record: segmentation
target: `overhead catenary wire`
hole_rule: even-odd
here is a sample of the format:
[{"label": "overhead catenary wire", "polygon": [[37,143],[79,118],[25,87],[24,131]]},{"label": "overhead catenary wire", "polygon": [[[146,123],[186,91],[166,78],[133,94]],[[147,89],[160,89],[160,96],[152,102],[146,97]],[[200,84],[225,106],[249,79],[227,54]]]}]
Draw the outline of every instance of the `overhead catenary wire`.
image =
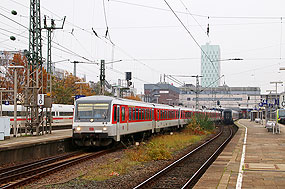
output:
[{"label": "overhead catenary wire", "polygon": [[207,37],[209,37],[209,36],[206,31],[205,31],[201,25],[197,20],[191,13],[187,7],[184,3],[183,0],[179,0],[189,14],[190,16],[191,14],[191,16],[200,27],[202,31],[206,34]]},{"label": "overhead catenary wire", "polygon": [[201,51],[205,56],[211,63],[216,72],[216,73],[220,73],[219,72],[215,66],[213,62],[207,54],[202,48],[200,45],[188,29],[182,21],[175,12],[166,0],[164,0],[164,1],[175,16],[181,24],[183,27],[191,37],[199,48],[200,48]]},{"label": "overhead catenary wire", "polygon": [[[261,16],[263,17],[255,16],[220,16],[210,15],[196,14],[192,13],[193,16],[207,18],[208,20],[208,17],[212,19],[247,19],[267,20],[280,20],[280,17],[274,16]],[[163,11],[169,11],[171,10],[163,8],[152,6],[147,5],[132,3],[128,2],[119,0],[110,0],[108,1],[114,2],[126,4],[130,5],[135,6],[146,8]],[[189,14],[188,12],[180,11],[175,11],[176,13],[183,14]],[[285,16],[282,16],[283,20],[285,17]]]}]

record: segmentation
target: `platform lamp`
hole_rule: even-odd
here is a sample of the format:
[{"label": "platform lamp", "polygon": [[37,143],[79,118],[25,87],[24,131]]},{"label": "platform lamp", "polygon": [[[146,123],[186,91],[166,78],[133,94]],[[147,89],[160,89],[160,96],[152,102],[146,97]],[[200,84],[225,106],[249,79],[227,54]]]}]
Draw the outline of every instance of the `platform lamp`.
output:
[{"label": "platform lamp", "polygon": [[[278,126],[278,122],[277,111],[278,107],[277,102],[278,102],[277,95],[277,90],[278,84],[282,84],[284,82],[280,81],[275,81],[277,82],[270,82],[270,84],[275,84],[276,88],[276,92],[275,90],[276,94],[275,92],[276,96],[276,102],[275,106],[276,114],[276,130]],[[280,135],[280,126],[279,128],[279,132],[278,132]],[[274,128],[273,130],[273,135],[274,133]]]},{"label": "platform lamp", "polygon": [[7,89],[5,88],[0,88],[0,103],[1,101],[0,109],[1,107],[0,114],[1,118],[2,116],[2,109],[3,111],[2,107],[3,99],[2,101],[2,96],[3,90]]},{"label": "platform lamp", "polygon": [[20,69],[25,67],[23,66],[8,66],[8,68],[13,69],[14,69],[14,130],[13,130],[14,132],[13,133],[14,137],[17,137],[17,129],[16,131],[17,123],[17,97],[16,99],[17,95],[17,69]]}]

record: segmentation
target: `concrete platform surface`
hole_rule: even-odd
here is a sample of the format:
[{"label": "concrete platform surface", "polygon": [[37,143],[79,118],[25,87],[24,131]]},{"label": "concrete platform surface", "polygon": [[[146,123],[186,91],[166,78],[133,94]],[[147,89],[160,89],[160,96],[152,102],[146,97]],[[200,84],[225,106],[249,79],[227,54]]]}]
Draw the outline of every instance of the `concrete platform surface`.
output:
[{"label": "concrete platform surface", "polygon": [[17,148],[21,148],[27,146],[43,143],[51,141],[61,140],[72,137],[72,131],[71,129],[68,129],[64,130],[60,130],[52,131],[52,134],[49,134],[37,136],[26,136],[12,137],[3,141],[0,141],[0,151],[2,151],[8,149]]},{"label": "concrete platform surface", "polygon": [[[221,188],[225,188],[229,189],[234,188],[268,188],[272,189],[277,188],[285,188],[285,127],[281,125],[281,134],[272,134],[272,132],[268,132],[263,125],[243,119],[238,121],[239,130],[214,163],[210,166],[206,172],[195,186],[196,189]],[[240,168],[243,146],[245,147],[244,162]],[[244,145],[245,129],[245,125],[247,128],[247,137],[246,144]]]}]

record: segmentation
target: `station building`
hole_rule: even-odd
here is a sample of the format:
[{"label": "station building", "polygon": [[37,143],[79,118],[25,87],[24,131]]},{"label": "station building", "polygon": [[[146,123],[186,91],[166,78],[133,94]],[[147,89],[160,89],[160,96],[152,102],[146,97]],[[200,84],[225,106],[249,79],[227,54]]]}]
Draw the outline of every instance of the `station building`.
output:
[{"label": "station building", "polygon": [[145,102],[154,103],[166,104],[173,105],[179,105],[179,99],[180,89],[168,83],[164,82],[159,82],[161,83],[153,84],[144,84],[144,95],[143,99]]},{"label": "station building", "polygon": [[196,91],[198,91],[198,96],[199,108],[212,108],[216,107],[229,108],[235,109],[250,110],[258,108],[259,104],[261,100],[261,91],[259,87],[230,87],[226,85],[217,87],[209,88],[200,87],[196,88],[195,86],[191,85],[184,85],[186,86],[180,87],[180,91],[179,100],[182,105],[186,107],[195,108],[196,100]]}]

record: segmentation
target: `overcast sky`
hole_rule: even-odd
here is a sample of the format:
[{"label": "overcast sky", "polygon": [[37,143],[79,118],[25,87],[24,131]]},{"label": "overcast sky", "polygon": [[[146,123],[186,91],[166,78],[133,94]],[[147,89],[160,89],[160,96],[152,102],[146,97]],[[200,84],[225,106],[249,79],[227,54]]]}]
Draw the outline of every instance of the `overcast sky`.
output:
[{"label": "overcast sky", "polygon": [[[107,67],[105,79],[114,84],[119,79],[124,79],[124,72],[129,71],[133,72],[133,81],[139,93],[143,91],[143,83],[159,83],[160,74],[181,75],[200,75],[201,51],[194,38],[200,46],[208,42],[214,45],[220,45],[221,53],[221,59],[242,58],[242,61],[221,61],[221,74],[226,76],[221,79],[221,83],[225,83],[230,86],[252,86],[261,87],[263,93],[268,89],[276,88],[268,83],[272,81],[285,81],[285,71],[279,71],[279,67],[285,66],[285,57],[284,35],[285,27],[282,32],[281,18],[284,14],[285,0],[214,0],[167,0],[170,6],[176,11],[177,15],[186,26],[190,34],[186,30],[171,11],[164,0],[105,0],[105,10],[103,0],[41,0],[41,16],[46,15],[56,20],[56,25],[60,26],[62,17],[66,16],[66,22],[63,30],[55,30],[53,36],[52,61],[59,61],[68,59],[72,61],[84,61],[88,60],[99,62],[101,58],[107,61],[123,60]],[[28,27],[29,17],[29,0],[1,0],[0,14],[0,50],[19,50],[28,49],[28,30],[3,16],[3,15]],[[79,64],[77,71],[78,75],[86,74],[87,80],[98,81],[99,67],[95,65]],[[73,66],[69,61],[56,63],[56,67],[73,72]],[[176,78],[183,82],[194,83],[194,78]],[[43,42],[43,54],[46,58],[46,38]],[[208,23],[210,27],[210,37],[207,37],[206,32]],[[18,16],[11,15],[10,10],[17,10]],[[105,39],[106,27],[109,26],[109,36]],[[16,41],[8,40],[11,35],[16,36]],[[92,27],[100,37],[96,37],[92,31]],[[279,86],[279,92],[283,91],[285,87]],[[46,30],[41,34],[46,37]],[[109,39],[114,43],[114,49]],[[64,47],[58,46],[57,43]]]}]

